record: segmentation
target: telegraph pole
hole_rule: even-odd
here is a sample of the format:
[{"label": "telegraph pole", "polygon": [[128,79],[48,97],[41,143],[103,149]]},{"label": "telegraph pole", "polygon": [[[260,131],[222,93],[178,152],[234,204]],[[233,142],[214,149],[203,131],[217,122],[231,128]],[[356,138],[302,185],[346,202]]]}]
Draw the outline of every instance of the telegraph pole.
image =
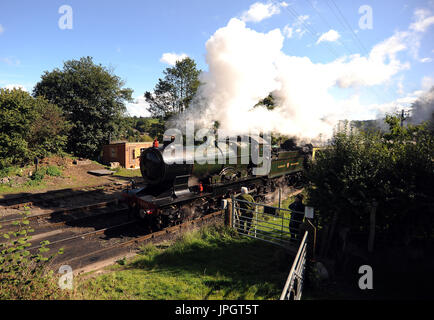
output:
[{"label": "telegraph pole", "polygon": [[402,109],[401,114],[401,127],[403,127],[404,120],[406,120],[410,115],[410,110],[406,110]]}]

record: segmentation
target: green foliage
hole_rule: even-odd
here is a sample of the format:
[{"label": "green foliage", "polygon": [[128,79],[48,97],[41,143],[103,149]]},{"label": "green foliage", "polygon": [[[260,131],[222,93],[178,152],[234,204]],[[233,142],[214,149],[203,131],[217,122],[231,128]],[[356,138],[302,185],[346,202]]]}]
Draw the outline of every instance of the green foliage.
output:
[{"label": "green foliage", "polygon": [[162,119],[158,119],[158,122],[155,122],[151,124],[149,132],[149,136],[152,137],[156,138],[160,141],[162,141],[165,130],[165,123]]},{"label": "green foliage", "polygon": [[22,174],[22,169],[21,169],[17,167],[6,167],[1,169],[0,170],[0,178],[14,176],[21,176]]},{"label": "green foliage", "polygon": [[1,89],[0,94],[0,168],[4,168],[6,166],[23,162],[28,160],[31,156],[27,140],[32,119],[36,116],[34,108],[34,100],[24,91],[15,89],[11,90],[5,89]]},{"label": "green foliage", "polygon": [[258,102],[254,107],[263,106],[264,106],[269,110],[273,110],[275,107],[276,109],[276,103],[274,99],[274,98],[271,93],[268,96]]},{"label": "green foliage", "polygon": [[49,241],[42,241],[36,251],[30,250],[31,244],[31,233],[34,231],[30,225],[28,217],[30,213],[27,207],[20,220],[13,224],[13,228],[8,231],[0,231],[0,239],[4,239],[0,244],[0,300],[23,299],[55,299],[63,296],[55,282],[52,272],[48,270],[48,263],[58,254],[62,254],[63,250],[61,250],[55,254],[47,256]]},{"label": "green foliage", "polygon": [[34,185],[36,185],[42,181],[44,179],[45,175],[58,177],[62,175],[62,171],[56,166],[49,166],[47,167],[42,167],[32,174],[31,179],[32,183],[29,184]]},{"label": "green foliage", "polygon": [[31,176],[31,180],[35,181],[36,182],[41,182],[45,176],[46,171],[44,169],[40,169],[38,170]]},{"label": "green foliage", "polygon": [[132,90],[124,87],[124,82],[110,70],[94,63],[90,56],[79,60],[71,60],[64,63],[63,70],[55,69],[50,72],[46,71],[42,76],[40,81],[35,87],[33,92],[34,96],[43,96],[51,102],[59,106],[63,111],[67,120],[72,124],[68,135],[67,150],[77,156],[95,159],[99,155],[103,145],[107,143],[111,137],[119,136],[122,116],[126,109],[125,102],[132,101]]},{"label": "green foliage", "polygon": [[62,171],[56,166],[49,166],[45,168],[45,173],[50,176],[54,176],[57,177],[62,175]]},{"label": "green foliage", "polygon": [[37,97],[35,102],[37,102],[35,107],[37,115],[33,120],[28,141],[30,146],[34,146],[34,156],[40,158],[44,158],[52,154],[61,154],[66,146],[67,140],[67,135],[70,128],[70,124],[65,119],[60,108],[53,104],[47,102],[42,97]]},{"label": "green foliage", "polygon": [[316,159],[309,167],[307,177],[311,183],[308,189],[309,202],[320,211],[319,218],[321,226],[329,224],[335,212],[339,215],[339,223],[359,231],[367,231],[369,222],[368,210],[371,205],[377,206],[377,228],[379,232],[392,236],[403,237],[403,230],[413,236],[431,237],[433,224],[431,218],[434,200],[432,189],[434,182],[434,138],[424,125],[401,127],[399,116],[387,115],[386,122],[390,128],[389,133],[382,134],[378,132],[354,132],[348,133],[344,130],[335,134],[329,147],[317,154]]},{"label": "green foliage", "polygon": [[144,95],[147,101],[150,105],[148,110],[152,115],[154,117],[160,117],[166,119],[172,115],[183,112],[188,107],[194,96],[200,84],[199,79],[200,70],[198,70],[195,61],[190,58],[187,58],[180,61],[177,61],[175,66],[171,68],[167,68],[164,72],[164,79],[159,79],[153,93],[147,92]]},{"label": "green foliage", "polygon": [[14,165],[21,165],[30,162],[35,156],[42,157],[49,155],[51,153],[60,153],[66,141],[65,133],[67,128],[59,109],[42,98],[33,98],[26,92],[19,89],[7,90],[9,89],[1,89],[0,94],[0,169]]},{"label": "green foliage", "polygon": [[161,138],[164,132],[164,120],[156,118],[136,117],[124,117],[122,120],[122,133],[117,137],[120,139],[126,140],[130,142],[152,142],[156,138]]}]

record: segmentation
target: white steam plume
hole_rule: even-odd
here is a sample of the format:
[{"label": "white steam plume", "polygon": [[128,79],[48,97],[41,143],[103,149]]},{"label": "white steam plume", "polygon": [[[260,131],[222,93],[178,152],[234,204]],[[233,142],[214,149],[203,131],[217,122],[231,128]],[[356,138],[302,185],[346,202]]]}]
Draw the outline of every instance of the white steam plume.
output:
[{"label": "white steam plume", "polygon": [[413,103],[412,107],[411,122],[415,124],[418,124],[425,121],[431,121],[431,125],[434,125],[434,85],[429,91],[425,93],[418,99]]},{"label": "white steam plume", "polygon": [[[321,133],[324,139],[331,135],[335,124],[340,119],[350,119],[352,114],[363,109],[356,94],[345,100],[336,100],[328,91],[334,87],[342,88],[377,85],[387,81],[400,70],[408,68],[408,64],[402,64],[396,57],[397,52],[407,49],[404,43],[408,33],[397,33],[374,47],[367,58],[356,55],[341,58],[326,64],[314,63],[307,57],[289,56],[282,52],[284,37],[278,28],[267,33],[260,33],[246,27],[245,22],[234,18],[229,21],[228,25],[216,31],[206,44],[206,61],[210,70],[201,74],[201,85],[195,99],[189,109],[177,119],[181,126],[187,120],[194,120],[196,127],[212,128],[215,120],[219,122],[220,128],[231,134],[242,134],[254,129],[267,132],[271,131],[308,140],[316,139]],[[262,106],[254,107],[260,100],[266,97],[271,92],[278,107],[271,111]]]}]

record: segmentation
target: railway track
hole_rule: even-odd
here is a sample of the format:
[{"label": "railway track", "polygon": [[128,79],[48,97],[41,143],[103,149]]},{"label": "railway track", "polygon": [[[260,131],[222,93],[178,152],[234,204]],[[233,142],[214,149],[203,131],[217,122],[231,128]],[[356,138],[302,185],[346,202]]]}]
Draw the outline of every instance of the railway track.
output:
[{"label": "railway track", "polygon": [[19,209],[25,207],[29,207],[34,205],[54,203],[68,198],[84,196],[82,195],[90,196],[109,191],[115,191],[123,189],[128,185],[126,184],[119,184],[119,181],[105,184],[83,187],[56,190],[43,193],[39,193],[27,194],[23,196],[7,197],[0,199],[0,209]]},{"label": "railway track", "polygon": [[[49,244],[43,246],[50,249],[49,254],[55,253],[63,247],[64,254],[55,256],[51,263],[55,273],[61,265],[70,265],[76,274],[96,270],[113,263],[117,260],[135,255],[144,243],[156,243],[174,239],[187,230],[213,223],[221,223],[223,215],[221,211],[206,215],[198,219],[187,222],[155,232],[151,231],[140,221],[129,218],[127,207],[116,199],[108,200],[71,208],[58,208],[49,212],[31,214],[28,218],[35,232],[31,234],[31,245],[27,250],[35,252],[42,247],[41,241],[48,240]],[[4,226],[2,231],[11,227],[21,218],[10,216],[0,220],[0,224]],[[294,194],[302,191],[296,190]]]},{"label": "railway track", "polygon": [[[41,241],[48,240],[49,244],[43,246],[50,249],[49,254],[56,253],[60,248],[64,248],[64,254],[55,256],[51,266],[55,272],[62,265],[70,265],[76,273],[86,272],[101,268],[125,257],[129,257],[136,254],[141,245],[149,242],[156,243],[174,239],[187,230],[209,224],[223,221],[221,211],[206,215],[198,219],[187,222],[155,232],[153,232],[140,221],[129,218],[127,206],[115,198],[112,193],[109,197],[110,200],[95,202],[85,205],[66,208],[56,208],[43,212],[33,212],[27,217],[34,232],[30,234],[31,237],[29,251],[36,252],[42,247]],[[22,219],[22,215],[16,214],[0,218],[1,232],[12,230],[15,224]],[[80,189],[82,197],[89,195],[93,198],[103,187],[98,185],[97,189]],[[125,186],[115,186],[110,183],[106,191],[114,191],[125,188]],[[56,192],[56,199],[62,199],[66,196]],[[45,197],[35,201],[47,201]],[[81,197],[73,199],[77,202]],[[295,193],[302,192],[298,189]]]},{"label": "railway track", "polygon": [[[141,222],[129,217],[127,206],[116,199],[73,208],[69,208],[28,215],[29,226],[35,231],[29,234],[31,246],[25,250],[35,253],[42,247],[41,242],[48,240],[49,244],[43,246],[50,249],[49,254],[56,253],[60,248],[64,248],[64,254],[56,256],[51,263],[55,271],[60,265],[69,264],[75,271],[91,270],[96,263],[98,268],[114,262],[118,256],[130,256],[136,253],[139,246],[147,242],[159,242],[173,239],[192,227],[202,226],[217,219],[223,214],[219,212],[210,214],[198,219],[186,222],[157,232],[153,232]],[[22,216],[14,217],[9,217],[0,220],[2,227],[1,231],[6,232],[17,228],[16,224],[21,220]],[[110,261],[108,263],[101,265],[102,261]]]},{"label": "railway track", "polygon": [[[118,205],[119,201],[118,199],[106,201],[98,202],[93,204],[75,207],[67,208],[62,208],[51,210],[45,212],[27,215],[26,219],[31,221],[36,220],[40,220],[49,218],[52,219],[67,219],[68,216],[73,216],[74,214],[78,214],[82,212],[86,212],[95,209],[107,207],[111,205]],[[11,225],[15,222],[19,221],[23,218],[23,214],[21,211],[20,213],[14,214],[9,215],[0,220],[0,223],[4,226]],[[64,220],[62,220],[62,222],[67,222]]]},{"label": "railway track", "polygon": [[[121,223],[124,223],[129,220],[128,209],[126,205],[114,201],[108,205],[105,203],[99,203],[84,207],[71,208],[66,211],[58,211],[35,215],[24,219],[28,221],[25,225],[22,218],[17,218],[0,221],[2,233],[13,232],[30,228],[34,230],[29,235],[31,239],[30,243],[39,242],[43,240],[47,240],[57,242],[62,238],[82,235],[93,229],[107,229]],[[3,237],[0,242],[1,243],[8,242]]]},{"label": "railway track", "polygon": [[[147,243],[159,243],[166,241],[174,240],[184,233],[196,228],[203,227],[203,226],[223,222],[223,212],[219,211],[203,216],[203,217],[174,226],[166,228],[160,231],[152,232],[146,232],[143,228],[137,227],[142,233],[137,233],[128,237],[124,237],[119,241],[105,246],[103,245],[99,248],[94,248],[81,254],[66,259],[62,258],[54,262],[55,269],[65,264],[71,266],[76,274],[93,271],[114,263],[115,261],[127,256],[130,257],[138,253],[140,247]],[[104,230],[104,234],[114,230]],[[95,234],[102,234],[96,230]]]}]

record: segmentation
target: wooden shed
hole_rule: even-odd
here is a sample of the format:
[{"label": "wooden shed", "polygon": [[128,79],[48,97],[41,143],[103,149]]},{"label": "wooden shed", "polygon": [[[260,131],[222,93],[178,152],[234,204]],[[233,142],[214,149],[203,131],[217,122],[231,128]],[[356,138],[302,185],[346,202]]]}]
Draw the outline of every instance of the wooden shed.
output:
[{"label": "wooden shed", "polygon": [[110,144],[103,147],[103,163],[108,164],[111,162],[119,162],[122,167],[127,168],[140,168],[140,155],[143,150],[147,148],[152,147],[153,143],[151,142],[115,142]]}]

